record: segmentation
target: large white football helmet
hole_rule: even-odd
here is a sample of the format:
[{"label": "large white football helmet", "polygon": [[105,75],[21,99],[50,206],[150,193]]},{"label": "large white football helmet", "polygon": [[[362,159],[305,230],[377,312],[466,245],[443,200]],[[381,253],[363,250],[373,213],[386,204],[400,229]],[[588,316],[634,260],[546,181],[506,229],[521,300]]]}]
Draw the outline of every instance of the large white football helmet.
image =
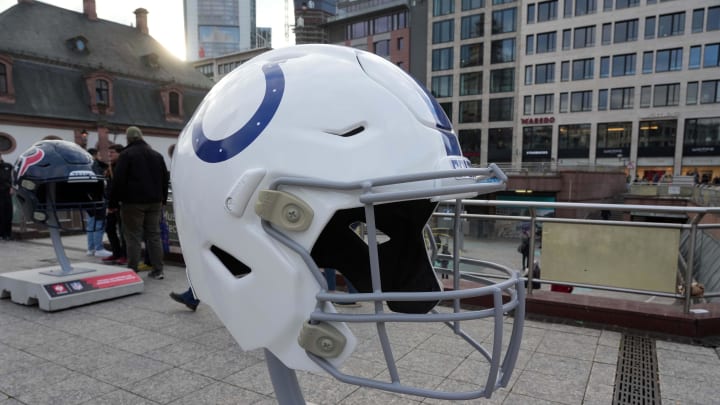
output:
[{"label": "large white football helmet", "polygon": [[[524,287],[517,273],[508,271],[506,280],[470,290],[443,291],[429,259],[423,229],[439,200],[464,198],[503,189],[507,177],[495,166],[473,169],[462,155],[457,138],[446,115],[425,89],[399,68],[383,58],[353,48],[329,45],[302,45],[265,52],[240,66],[214,86],[180,136],[172,166],[173,197],[180,240],[192,287],[200,299],[211,307],[243,349],[266,348],[289,368],[314,371],[324,369],[342,381],[394,391],[441,398],[465,398],[490,395],[497,386],[507,384],[519,348],[524,312]],[[492,353],[482,350],[492,365],[487,389],[458,397],[344,374],[337,369],[356,349],[356,339],[345,322],[455,322],[490,317],[501,331]],[[439,301],[488,295],[493,308],[479,311],[433,310]],[[321,268],[338,268],[361,293],[351,295],[329,293]],[[503,361],[500,354],[503,314],[516,310],[511,342]],[[365,314],[336,313],[333,301],[373,302],[372,311]],[[384,352],[390,352],[387,334],[379,333]]]}]

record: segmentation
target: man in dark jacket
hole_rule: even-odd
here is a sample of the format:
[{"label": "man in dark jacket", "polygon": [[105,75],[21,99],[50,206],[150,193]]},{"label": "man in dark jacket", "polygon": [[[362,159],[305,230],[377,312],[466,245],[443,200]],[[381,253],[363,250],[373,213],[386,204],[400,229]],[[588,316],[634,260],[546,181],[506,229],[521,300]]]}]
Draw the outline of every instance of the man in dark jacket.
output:
[{"label": "man in dark jacket", "polygon": [[169,175],[162,155],[152,149],[144,140],[141,130],[134,125],[126,129],[127,145],[118,158],[110,195],[109,208],[111,212],[120,210],[127,250],[128,267],[137,271],[141,256],[141,247],[144,239],[154,268],[148,276],[155,279],[163,279],[163,251],[160,232],[160,223],[162,211],[168,197]]}]

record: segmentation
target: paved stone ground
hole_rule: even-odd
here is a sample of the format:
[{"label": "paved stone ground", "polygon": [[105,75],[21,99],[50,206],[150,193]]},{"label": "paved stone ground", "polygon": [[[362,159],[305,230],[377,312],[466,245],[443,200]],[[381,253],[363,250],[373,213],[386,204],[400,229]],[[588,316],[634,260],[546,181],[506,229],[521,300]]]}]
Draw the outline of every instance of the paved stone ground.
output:
[{"label": "paved stone ground", "polygon": [[[23,404],[271,404],[275,402],[262,351],[242,352],[208,306],[202,305],[193,313],[168,298],[169,291],[183,291],[187,286],[183,267],[167,266],[165,281],[150,280],[144,272],[145,292],[138,294],[51,313],[14,303],[9,299],[0,300],[0,405]],[[492,398],[460,402],[482,404],[611,404],[619,349],[621,332],[579,326],[527,320],[517,367],[508,386],[496,392]],[[453,343],[449,329],[439,325],[403,325],[390,331],[401,376],[407,381],[425,386],[478,389],[486,368],[480,356]],[[720,359],[713,348],[662,340],[656,340],[660,390],[663,404],[718,404],[717,384],[720,380]],[[318,404],[438,404],[447,402],[383,392],[340,383],[327,375],[299,372],[298,376],[306,401]],[[0,242],[0,273],[55,265],[55,254],[49,240]],[[361,344],[346,368],[367,377],[388,375],[377,351],[369,349],[373,334],[369,327],[352,326]],[[514,243],[499,242],[465,248],[482,255],[483,259],[511,266],[520,264]],[[98,260],[84,256],[84,235],[62,238],[71,262]],[[478,321],[467,328],[487,343],[488,322]]]}]

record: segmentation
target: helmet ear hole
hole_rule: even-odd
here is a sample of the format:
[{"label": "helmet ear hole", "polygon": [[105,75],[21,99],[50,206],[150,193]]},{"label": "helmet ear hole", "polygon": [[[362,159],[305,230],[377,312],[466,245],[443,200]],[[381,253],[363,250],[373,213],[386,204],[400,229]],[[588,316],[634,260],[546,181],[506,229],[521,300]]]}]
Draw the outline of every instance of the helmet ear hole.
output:
[{"label": "helmet ear hole", "polygon": [[214,245],[213,245],[210,250],[221,262],[230,273],[237,278],[241,278],[251,273],[251,269],[246,265],[233,256],[227,252]]}]

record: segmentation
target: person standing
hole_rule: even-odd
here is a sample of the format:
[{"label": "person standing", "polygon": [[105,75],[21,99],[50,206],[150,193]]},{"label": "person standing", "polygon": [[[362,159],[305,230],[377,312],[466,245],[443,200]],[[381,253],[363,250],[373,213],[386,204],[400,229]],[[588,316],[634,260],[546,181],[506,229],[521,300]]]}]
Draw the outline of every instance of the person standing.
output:
[{"label": "person standing", "polygon": [[135,126],[129,126],[126,131],[127,145],[119,155],[115,169],[110,196],[109,212],[115,212],[119,210],[126,242],[128,267],[137,272],[140,260],[143,240],[147,241],[146,247],[149,251],[153,268],[148,277],[160,280],[164,278],[163,267],[163,250],[160,233],[160,216],[168,198],[169,174],[162,155],[150,147],[145,141],[141,130]]},{"label": "person standing", "polygon": [[12,219],[13,215],[12,194],[12,172],[13,168],[11,164],[4,161],[1,154],[0,157],[0,239],[5,240],[10,240],[12,232]]},{"label": "person standing", "polygon": [[[123,265],[127,264],[126,248],[120,220],[118,212],[108,212],[106,216],[106,231],[113,255],[102,259],[103,262],[112,263]],[[106,191],[106,199],[110,201],[110,192],[112,188],[112,183],[114,176],[114,172],[120,152],[123,150],[123,146],[118,144],[113,144],[108,146],[108,153],[110,164],[105,172],[105,177],[107,182]]]},{"label": "person standing", "polygon": [[[104,248],[103,242],[103,238],[105,231],[105,209],[94,209],[86,211],[87,255],[104,258],[112,255],[112,253]],[[92,168],[96,175],[104,176],[108,165],[98,159],[98,152],[96,148],[91,148],[87,151],[94,157]]]}]

